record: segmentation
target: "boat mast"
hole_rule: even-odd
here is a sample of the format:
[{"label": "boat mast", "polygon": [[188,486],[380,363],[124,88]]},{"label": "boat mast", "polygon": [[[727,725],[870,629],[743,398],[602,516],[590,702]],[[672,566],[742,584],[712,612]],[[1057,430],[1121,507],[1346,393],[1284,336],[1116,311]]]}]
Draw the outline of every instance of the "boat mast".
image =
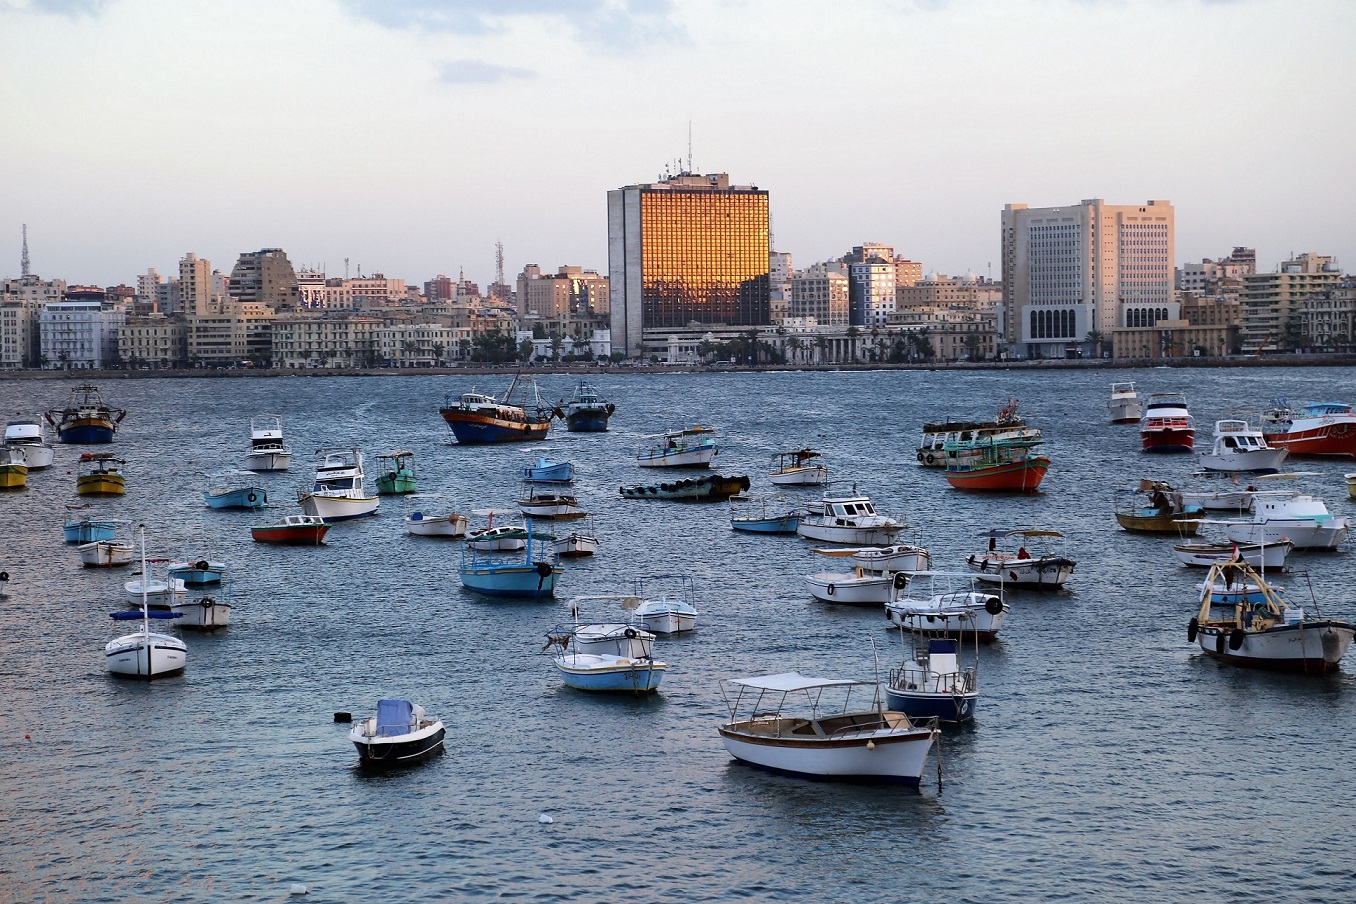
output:
[{"label": "boat mast", "polygon": [[[141,579],[143,626],[143,635],[141,647],[146,653],[147,676],[152,674],[152,658],[149,625],[147,560],[144,529],[144,522],[139,527],[141,550]],[[137,655],[137,661],[138,671],[140,671],[140,650]]]}]

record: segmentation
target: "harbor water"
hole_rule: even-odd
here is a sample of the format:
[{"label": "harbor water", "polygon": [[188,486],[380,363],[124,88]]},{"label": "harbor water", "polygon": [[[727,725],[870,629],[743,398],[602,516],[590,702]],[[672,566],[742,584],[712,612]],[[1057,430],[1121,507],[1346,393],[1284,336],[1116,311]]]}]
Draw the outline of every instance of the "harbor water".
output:
[{"label": "harbor water", "polygon": [[[1133,379],[1141,392],[1184,391],[1206,451],[1213,423],[1276,398],[1351,400],[1350,372],[1335,368],[807,372],[600,375],[591,379],[618,408],[607,434],[553,433],[541,443],[458,447],[436,408],[471,388],[502,393],[510,377],[97,378],[106,402],[129,411],[111,448],[58,446],[56,465],[0,497],[0,692],[4,729],[0,733],[0,901],[278,901],[300,882],[311,901],[608,900],[1028,901],[1034,899],[1184,901],[1356,900],[1356,814],[1349,780],[1356,743],[1356,652],[1333,677],[1299,677],[1231,668],[1204,657],[1185,637],[1203,572],[1178,566],[1167,539],[1121,532],[1112,515],[1124,491],[1146,476],[1188,485],[1194,456],[1143,456],[1136,426],[1107,423],[1109,383]],[[811,599],[802,576],[835,567],[799,538],[732,533],[727,506],[621,499],[618,487],[669,477],[634,464],[645,435],[700,423],[717,429],[716,472],[747,475],[764,492],[772,454],[808,446],[822,451],[836,489],[860,491],[911,526],[902,539],[927,545],[938,570],[960,570],[989,528],[1047,527],[1067,534],[1063,551],[1078,563],[1067,593],[1013,592],[1000,640],[981,650],[976,723],[942,730],[940,791],[931,765],[920,789],[817,783],[767,774],[732,761],[715,730],[726,715],[719,679],[775,672],[866,678],[899,663],[902,642],[878,608],[833,607]],[[128,460],[125,497],[92,501],[87,514],[143,524],[151,556],[222,559],[232,569],[230,629],[187,637],[186,673],[148,683],[109,678],[102,659],[131,570],[85,569],[61,537],[80,452],[112,450]],[[577,464],[576,490],[602,541],[596,557],[568,562],[554,601],[497,601],[462,590],[457,574],[461,543],[407,536],[403,515],[515,506],[518,471],[542,454]],[[689,574],[697,584],[698,631],[655,644],[670,670],[657,695],[601,697],[565,688],[542,648],[551,628],[568,623],[570,595],[628,591],[636,578]],[[953,418],[987,419],[1011,396],[1046,437],[1052,465],[1039,494],[1027,497],[961,493],[914,460],[922,423]],[[334,525],[322,548],[255,545],[248,529],[296,511],[295,490],[310,483],[318,449],[362,447],[374,489],[378,453],[407,448],[417,455],[418,495],[383,498],[378,516]],[[405,771],[367,775],[334,712],[370,715],[381,697],[407,697],[447,723],[446,755]],[[243,465],[251,416],[279,413],[294,456],[291,472],[259,476],[272,504],[265,512],[210,511],[200,498],[210,472]],[[1331,553],[1296,552],[1279,584],[1307,611],[1356,621],[1356,563],[1348,547]],[[1356,515],[1342,477],[1353,462],[1289,462],[1336,515]],[[7,416],[64,406],[69,380],[0,382]],[[571,378],[539,377],[547,398],[569,397]],[[615,621],[621,611],[584,611],[584,617]]]}]

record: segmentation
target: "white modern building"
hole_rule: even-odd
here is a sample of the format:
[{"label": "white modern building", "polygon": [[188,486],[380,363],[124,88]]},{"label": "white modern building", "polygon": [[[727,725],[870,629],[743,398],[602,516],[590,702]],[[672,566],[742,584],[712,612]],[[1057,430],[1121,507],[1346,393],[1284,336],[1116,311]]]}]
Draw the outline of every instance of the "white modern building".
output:
[{"label": "white modern building", "polygon": [[1179,306],[1174,297],[1175,244],[1173,207],[1169,201],[1152,200],[1143,205],[1109,205],[1097,198],[1066,207],[1030,208],[1023,204],[1007,204],[1001,214],[1002,266],[1008,352],[1021,357],[1064,357],[1069,349],[1085,345],[1089,332],[1107,337],[1118,328],[1151,326],[1163,320],[1179,320]]},{"label": "white modern building", "polygon": [[45,305],[39,319],[40,339],[40,359],[45,369],[102,369],[117,356],[117,332],[126,319],[126,312],[120,305],[96,301],[61,301]]}]

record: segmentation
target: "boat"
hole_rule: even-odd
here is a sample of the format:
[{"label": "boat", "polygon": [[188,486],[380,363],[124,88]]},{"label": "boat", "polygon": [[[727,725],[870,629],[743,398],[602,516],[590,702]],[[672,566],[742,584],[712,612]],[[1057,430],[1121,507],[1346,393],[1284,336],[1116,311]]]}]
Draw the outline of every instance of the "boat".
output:
[{"label": "boat", "polygon": [[750,488],[750,481],[747,476],[739,475],[724,476],[715,474],[656,483],[622,486],[619,491],[623,498],[694,502],[723,500]]},{"label": "boat", "polygon": [[[729,721],[717,728],[726,749],[736,760],[773,772],[814,779],[895,783],[918,786],[932,746],[939,736],[935,720],[912,721],[906,714],[885,709],[878,683],[846,679],[809,677],[793,672],[722,680],[721,691],[729,711]],[[870,689],[869,708],[852,708],[854,689]]]},{"label": "boat", "polygon": [[[978,636],[973,630],[957,638],[926,631],[909,631],[900,627],[901,643],[904,655],[902,664],[890,670],[885,688],[886,702],[890,709],[904,713],[913,719],[934,719],[943,723],[959,723],[971,721],[975,715],[978,699]],[[960,657],[968,649],[967,664],[961,664]]]},{"label": "boat", "polygon": [[245,460],[245,469],[254,472],[289,471],[292,455],[291,450],[285,446],[280,415],[262,415],[252,418],[250,423],[251,439],[251,446]]},{"label": "boat", "polygon": [[79,519],[72,519],[65,522],[63,526],[64,539],[67,544],[80,544],[113,539],[118,522],[111,520],[98,520],[86,516]]},{"label": "boat", "polygon": [[648,693],[658,689],[668,668],[667,663],[653,659],[654,634],[628,621],[624,623],[580,624],[580,610],[585,603],[616,602],[628,613],[633,613],[643,602],[635,595],[598,594],[572,598],[570,606],[575,623],[568,629],[558,627],[548,634],[545,650],[553,650],[552,659],[567,686],[588,691]]},{"label": "boat", "polygon": [[1108,407],[1111,423],[1115,424],[1140,422],[1143,411],[1143,405],[1133,382],[1112,382],[1110,397]]},{"label": "boat", "polygon": [[801,518],[796,533],[806,539],[857,546],[883,546],[891,544],[896,536],[906,528],[903,523],[877,513],[872,500],[866,495],[851,495],[831,496],[826,494],[821,500],[811,505],[807,514]]},{"label": "boat", "polygon": [[1356,473],[1348,473],[1344,475],[1350,497],[1356,498]]},{"label": "boat", "polygon": [[490,596],[535,599],[553,596],[560,576],[563,572],[557,561],[554,536],[534,531],[532,520],[528,518],[521,550],[509,550],[511,555],[496,555],[496,551],[479,550],[476,543],[468,542],[463,548],[459,571],[463,587]]},{"label": "boat", "polygon": [[[547,436],[551,421],[556,411],[542,400],[534,379],[530,375],[516,374],[501,402],[494,396],[472,391],[462,395],[455,404],[449,401],[438,410],[458,442],[464,444],[482,444],[543,439]],[[523,400],[521,404],[514,403],[519,397]],[[533,407],[532,413],[528,413],[527,407]]]},{"label": "boat", "polygon": [[1356,417],[1350,404],[1337,402],[1307,401],[1294,408],[1286,399],[1277,399],[1261,417],[1261,429],[1271,447],[1287,450],[1293,456],[1339,457],[1356,457]]},{"label": "boat", "polygon": [[183,581],[176,578],[158,579],[147,569],[149,564],[164,564],[167,560],[161,559],[147,560],[143,555],[142,562],[142,569],[132,580],[125,582],[124,587],[128,600],[134,604],[143,601],[153,605],[172,607],[187,599],[187,588]]},{"label": "boat", "polygon": [[945,447],[947,443],[968,443],[989,440],[1039,439],[1041,434],[1039,429],[1027,426],[1023,418],[1018,414],[1019,404],[1016,399],[1009,399],[1000,409],[993,421],[951,421],[925,424],[917,452],[917,459],[920,465],[931,467],[944,467],[946,463]]},{"label": "boat", "polygon": [[[143,596],[138,610],[116,612],[111,614],[112,619],[119,621],[142,620],[142,625],[139,631],[116,638],[105,645],[106,666],[110,674],[149,679],[181,672],[186,666],[188,648],[181,639],[172,635],[150,631],[150,619],[175,619],[183,616],[167,608],[153,613],[147,597]],[[143,576],[147,570],[144,529],[141,534],[141,551]]]},{"label": "boat", "polygon": [[330,526],[324,519],[314,515],[304,514],[292,514],[284,517],[282,521],[274,524],[255,526],[251,528],[251,537],[256,542],[284,545],[321,545]]},{"label": "boat", "polygon": [[1284,569],[1288,555],[1296,546],[1288,538],[1274,544],[1252,543],[1237,543],[1231,541],[1186,543],[1173,545],[1174,554],[1183,565],[1208,568],[1218,563],[1241,560],[1257,569],[1278,571]]},{"label": "boat", "polygon": [[1150,394],[1141,423],[1142,451],[1156,453],[1189,453],[1194,449],[1195,423],[1189,412],[1184,394],[1170,392]]},{"label": "boat", "polygon": [[1292,541],[1296,549],[1336,549],[1346,537],[1351,527],[1351,518],[1344,516],[1333,516],[1321,498],[1302,493],[1287,491],[1260,491],[1255,493],[1251,521],[1231,521],[1226,527],[1226,534],[1231,541],[1258,544],[1277,544],[1285,540]]},{"label": "boat", "polygon": [[353,725],[348,737],[358,751],[360,766],[371,768],[385,768],[411,765],[428,759],[444,750],[445,726],[441,719],[428,718],[423,707],[402,699],[380,699],[377,704],[377,713]]},{"label": "boat", "polygon": [[714,435],[714,428],[703,426],[693,426],[647,437],[648,443],[637,451],[637,464],[642,467],[683,467],[702,468],[709,467],[719,451]]},{"label": "boat", "polygon": [[776,453],[772,456],[771,483],[778,486],[816,486],[828,484],[828,467],[818,460],[822,454],[807,447],[796,451]]},{"label": "boat", "polygon": [[570,400],[559,405],[564,412],[567,432],[603,432],[608,430],[608,420],[615,411],[615,405],[601,397],[593,386],[585,381],[581,381]]},{"label": "boat", "polygon": [[[1250,565],[1236,561],[1214,564],[1208,574],[1198,613],[1188,622],[1187,641],[1196,643],[1205,654],[1229,664],[1312,674],[1325,674],[1336,670],[1356,633],[1356,626],[1346,622],[1307,617],[1303,609],[1292,606]],[[1244,583],[1258,586],[1261,595],[1226,595],[1221,599],[1214,589],[1218,586],[1230,587]]]},{"label": "boat", "polygon": [[73,389],[67,407],[50,409],[45,415],[46,420],[56,429],[59,442],[69,444],[96,444],[111,443],[118,428],[126,413],[125,409],[115,409],[105,404],[96,387],[91,384],[81,384]]},{"label": "boat", "polygon": [[525,493],[517,501],[522,514],[529,517],[559,520],[570,520],[586,517],[588,513],[580,507],[577,497],[573,494],[544,489],[538,485],[529,483],[524,486]]},{"label": "boat", "polygon": [[[642,600],[632,613],[636,622],[645,629],[656,634],[670,635],[689,632],[695,629],[698,612],[695,606],[695,583],[689,575],[663,575],[636,582],[635,596]],[[668,585],[658,596],[645,592],[645,584],[652,584],[665,581]]]},{"label": "boat", "polygon": [[[993,529],[978,536],[988,538],[988,548],[967,558],[967,564],[979,581],[991,584],[997,583],[1039,589],[1059,589],[1072,577],[1076,562],[1045,548],[1032,554],[1025,545],[1034,541],[1045,543],[1054,538],[1064,538],[1059,531],[1028,529]],[[998,548],[999,541],[1018,542],[1017,550]]]},{"label": "boat", "polygon": [[853,565],[874,572],[900,572],[911,573],[931,570],[931,554],[926,548],[908,544],[896,544],[887,546],[877,546],[833,548],[814,548],[812,552],[829,557],[848,557]]},{"label": "boat", "polygon": [[99,495],[123,495],[125,491],[125,479],[122,469],[126,461],[108,453],[83,453],[80,458],[80,472],[77,476],[77,493],[82,496]]},{"label": "boat", "polygon": [[1196,535],[1206,515],[1205,509],[1197,505],[1191,505],[1166,482],[1142,480],[1138,492],[1148,494],[1148,506],[1135,505],[1132,501],[1115,512],[1115,518],[1121,527],[1129,532],[1178,534],[1184,536]]},{"label": "boat", "polygon": [[24,463],[30,471],[45,469],[53,464],[55,452],[54,447],[46,442],[41,421],[35,418],[20,418],[7,422],[4,435],[4,445],[21,453]]},{"label": "boat", "polygon": [[26,487],[28,468],[23,451],[7,446],[0,446],[0,489],[14,489]]},{"label": "boat", "polygon": [[1229,479],[1230,486],[1219,489],[1184,490],[1180,492],[1185,504],[1198,505],[1209,511],[1226,511],[1236,513],[1246,512],[1251,509],[1253,500],[1252,494],[1258,490],[1257,485],[1250,483],[1239,487],[1238,473],[1203,471],[1193,476],[1206,477],[1207,481]]},{"label": "boat", "polygon": [[258,477],[253,471],[232,469],[208,475],[212,482],[206,490],[201,493],[206,506],[213,509],[237,509],[252,510],[264,508],[268,502],[268,494],[264,488],[251,482],[249,478]]},{"label": "boat", "polygon": [[[779,495],[742,493],[729,496],[731,510],[730,525],[733,530],[764,534],[795,534],[802,514],[797,510],[786,506],[785,497]],[[774,504],[769,512],[769,498]]]},{"label": "boat", "polygon": [[363,456],[359,448],[320,450],[316,454],[323,459],[317,469],[312,491],[298,494],[303,513],[325,519],[326,524],[375,514],[380,504],[380,496],[368,496],[364,484]]},{"label": "boat", "polygon": [[231,607],[229,602],[206,596],[198,599],[188,600],[177,604],[172,610],[180,614],[181,618],[176,624],[181,627],[207,631],[229,627]]},{"label": "boat", "polygon": [[569,483],[573,481],[575,470],[573,463],[566,461],[555,461],[548,459],[544,456],[539,456],[535,464],[520,469],[520,479],[525,482],[534,483]]},{"label": "boat", "polygon": [[470,521],[460,514],[434,515],[427,514],[416,510],[405,518],[407,532],[411,535],[457,539],[466,537]]},{"label": "boat", "polygon": [[592,524],[592,516],[590,516],[587,524],[570,532],[563,536],[558,536],[555,541],[557,556],[564,558],[577,558],[591,556],[596,553],[600,543]]},{"label": "boat", "polygon": [[181,580],[186,586],[203,586],[220,584],[228,571],[227,565],[223,562],[204,558],[168,564],[167,572],[170,578]]},{"label": "boat", "polygon": [[881,606],[894,598],[895,591],[903,589],[909,578],[908,574],[901,572],[877,572],[858,566],[850,572],[820,572],[808,575],[804,579],[812,595],[820,601],[842,605]]},{"label": "boat", "polygon": [[1200,456],[1202,466],[1206,471],[1271,473],[1277,472],[1289,453],[1286,449],[1269,447],[1261,431],[1252,429],[1245,420],[1220,420],[1215,423],[1213,448],[1211,452]]},{"label": "boat", "polygon": [[81,544],[77,548],[83,567],[112,568],[125,566],[130,564],[135,553],[135,547],[131,540],[121,540],[109,538]]},{"label": "boat", "polygon": [[977,577],[972,573],[942,572],[919,572],[910,576],[910,581],[903,595],[898,594],[885,606],[887,619],[892,624],[909,630],[939,637],[961,638],[972,634],[979,642],[988,643],[995,640],[1010,610],[1003,598],[1001,585],[998,593],[979,587]]},{"label": "boat", "polygon": [[951,486],[959,490],[1032,493],[1037,491],[1050,465],[1050,459],[1039,451],[1044,441],[1038,437],[1005,438],[990,438],[967,442],[948,443],[944,448],[946,457],[945,478]]},{"label": "boat", "polygon": [[393,495],[415,493],[417,486],[413,451],[398,450],[377,456],[379,462],[384,462],[383,469],[376,482],[378,495]]}]

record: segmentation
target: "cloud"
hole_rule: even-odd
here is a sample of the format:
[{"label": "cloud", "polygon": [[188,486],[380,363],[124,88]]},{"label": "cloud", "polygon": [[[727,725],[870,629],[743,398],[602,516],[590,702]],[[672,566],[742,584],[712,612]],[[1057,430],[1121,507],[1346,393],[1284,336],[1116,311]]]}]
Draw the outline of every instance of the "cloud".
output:
[{"label": "cloud", "polygon": [[674,17],[674,0],[339,0],[350,14],[388,28],[480,35],[503,32],[514,20],[539,19],[562,19],[577,41],[596,52],[621,55],[636,52],[646,46],[661,43],[687,43],[687,33]]},{"label": "cloud", "polygon": [[[114,0],[30,0],[25,6],[17,7],[21,10],[64,16],[73,19],[85,16],[93,18],[98,16]],[[0,4],[1,11],[10,4]]]},{"label": "cloud", "polygon": [[512,80],[534,78],[537,74],[532,70],[509,66],[505,66],[474,59],[457,59],[438,64],[440,82],[455,84],[499,83]]}]

